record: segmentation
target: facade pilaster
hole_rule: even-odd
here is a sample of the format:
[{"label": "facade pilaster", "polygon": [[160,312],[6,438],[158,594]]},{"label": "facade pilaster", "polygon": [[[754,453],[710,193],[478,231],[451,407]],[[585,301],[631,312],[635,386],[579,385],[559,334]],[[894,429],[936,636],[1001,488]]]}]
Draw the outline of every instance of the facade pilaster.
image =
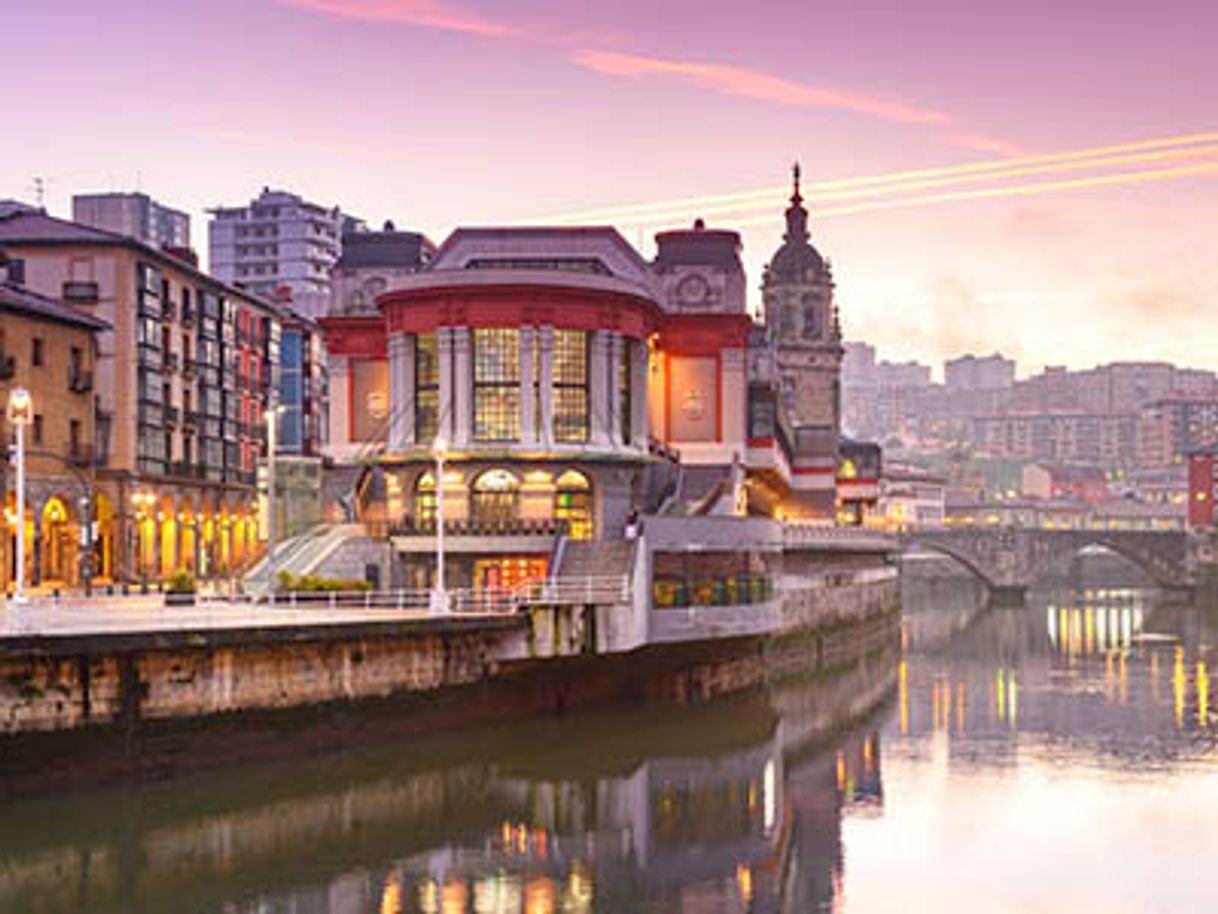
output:
[{"label": "facade pilaster", "polygon": [[455,393],[454,426],[451,442],[458,445],[467,445],[472,435],[473,402],[472,389],[472,345],[471,332],[468,327],[456,327],[452,329],[453,349],[453,370]]},{"label": "facade pilaster", "polygon": [[436,330],[439,383],[437,437],[449,442],[454,442],[453,425],[455,394],[454,385],[453,328],[441,327]]},{"label": "facade pilaster", "polygon": [[410,389],[413,383],[413,373],[407,373],[408,361],[412,361],[413,351],[412,340],[405,333],[395,333],[389,337],[387,347],[389,375],[389,405],[388,451],[399,452],[405,449],[411,441],[412,435],[408,436],[405,419],[407,411],[413,416],[413,410],[409,408],[413,401]]},{"label": "facade pilaster", "polygon": [[609,359],[610,347],[609,332],[598,330],[591,333],[589,360],[590,429],[589,442],[595,445],[604,446],[610,442],[613,416],[611,410]]},{"label": "facade pilaster", "polygon": [[545,447],[552,447],[554,442],[553,421],[553,399],[552,395],[554,330],[552,326],[544,326],[538,329],[540,376],[539,395],[540,419],[540,442]]},{"label": "facade pilaster", "polygon": [[649,392],[648,388],[649,356],[647,344],[643,342],[635,342],[631,347],[631,410],[632,416],[631,441],[634,446],[646,450],[650,433],[648,417],[648,406]]},{"label": "facade pilaster", "polygon": [[722,394],[720,404],[723,442],[733,447],[739,446],[743,457],[743,449],[746,445],[747,401],[746,362],[745,351],[741,349],[724,349],[721,354],[721,388]]},{"label": "facade pilaster", "polygon": [[341,446],[351,444],[351,428],[349,411],[351,390],[350,365],[348,357],[339,355],[330,355],[328,362],[329,386],[329,428],[332,444]]},{"label": "facade pilaster", "polygon": [[626,342],[620,333],[609,333],[608,350],[609,420],[610,440],[613,446],[619,447],[623,446],[622,391],[623,358]]},{"label": "facade pilaster", "polygon": [[537,343],[537,331],[531,327],[523,327],[519,329],[520,349],[520,440],[522,444],[535,444],[537,440],[537,399],[535,392],[537,380],[534,376],[535,359],[534,354]]}]

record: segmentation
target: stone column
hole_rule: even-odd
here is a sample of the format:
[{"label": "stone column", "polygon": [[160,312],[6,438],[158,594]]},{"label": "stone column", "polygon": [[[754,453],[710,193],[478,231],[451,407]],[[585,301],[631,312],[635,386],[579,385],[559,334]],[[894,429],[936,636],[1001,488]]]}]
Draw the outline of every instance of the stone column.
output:
[{"label": "stone column", "polygon": [[449,442],[453,442],[453,425],[454,403],[452,328],[442,327],[436,330],[439,384],[437,436]]},{"label": "stone column", "polygon": [[389,413],[388,446],[389,453],[404,451],[413,438],[412,428],[407,429],[407,413],[413,425],[413,373],[410,369],[413,361],[413,344],[411,338],[403,333],[394,333],[388,339],[389,386],[388,407]]},{"label": "stone column", "polygon": [[552,447],[554,442],[553,421],[553,396],[552,398],[554,330],[552,326],[544,326],[538,329],[540,376],[539,401],[540,415],[539,419],[540,441],[543,447]]},{"label": "stone column", "polygon": [[534,389],[536,380],[534,376],[534,348],[537,344],[537,333],[533,327],[523,327],[519,329],[520,349],[520,443],[525,444],[535,444],[537,440],[537,407]]},{"label": "stone column", "polygon": [[721,354],[720,370],[721,374],[721,401],[719,405],[722,431],[722,441],[732,446],[739,446],[742,458],[746,444],[747,404],[746,358],[744,349],[724,349]]},{"label": "stone column", "polygon": [[450,440],[456,445],[467,445],[471,437],[473,420],[473,387],[471,330],[467,327],[457,327],[452,329],[453,337],[453,356],[455,397],[454,424],[453,434]]},{"label": "stone column", "polygon": [[648,387],[649,372],[648,359],[648,347],[645,341],[635,341],[631,347],[631,439],[634,446],[646,450],[650,433],[648,414],[648,399],[650,394]]},{"label": "stone column", "polygon": [[622,361],[626,343],[621,333],[611,333],[608,347],[609,425],[610,433],[609,440],[616,449],[623,445],[622,412],[623,407],[622,386]]},{"label": "stone column", "polygon": [[609,355],[610,349],[608,332],[599,330],[591,332],[588,367],[589,375],[590,425],[589,442],[596,445],[606,446],[610,439],[612,420],[610,411],[609,370]]},{"label": "stone column", "polygon": [[346,445],[351,443],[351,435],[349,409],[350,387],[350,364],[347,356],[331,355],[328,360],[329,392],[329,406],[328,427],[330,443],[334,445]]}]

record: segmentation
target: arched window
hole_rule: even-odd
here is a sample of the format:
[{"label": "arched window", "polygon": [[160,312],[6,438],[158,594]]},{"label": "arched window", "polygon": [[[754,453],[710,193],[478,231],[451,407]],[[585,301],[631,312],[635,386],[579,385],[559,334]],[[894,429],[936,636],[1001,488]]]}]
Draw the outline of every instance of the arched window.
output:
[{"label": "arched window", "polygon": [[476,523],[502,524],[514,521],[519,517],[520,484],[518,478],[510,472],[501,468],[486,470],[476,478],[473,486],[472,517]]},{"label": "arched window", "polygon": [[553,515],[556,521],[565,521],[567,526],[567,534],[570,538],[578,540],[590,540],[593,535],[593,511],[591,486],[586,476],[576,470],[567,470],[557,479]]},{"label": "arched window", "polygon": [[796,309],[794,305],[786,305],[781,308],[780,315],[780,323],[779,332],[781,337],[788,338],[795,335],[796,329]]},{"label": "arched window", "polygon": [[803,298],[803,313],[804,319],[802,335],[806,339],[815,339],[820,337],[822,332],[815,296],[806,294]]},{"label": "arched window", "polygon": [[413,499],[414,522],[421,528],[429,528],[435,526],[437,515],[437,501],[436,482],[434,474],[429,471],[421,474],[416,481]]}]

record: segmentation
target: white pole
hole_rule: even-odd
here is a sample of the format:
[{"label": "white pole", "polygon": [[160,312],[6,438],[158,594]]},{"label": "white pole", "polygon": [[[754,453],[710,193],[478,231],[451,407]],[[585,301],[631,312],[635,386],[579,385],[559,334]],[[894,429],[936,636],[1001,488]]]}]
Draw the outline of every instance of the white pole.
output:
[{"label": "white pole", "polygon": [[26,603],[24,587],[25,537],[25,467],[24,422],[16,422],[16,563],[14,603]]},{"label": "white pole", "polygon": [[445,548],[444,479],[444,456],[442,450],[437,449],[436,456],[436,509],[437,517],[436,540],[436,557],[437,559],[435,612],[444,614],[449,610],[445,579]]},{"label": "white pole", "polygon": [[276,398],[272,390],[266,412],[267,440],[267,553],[268,585],[268,603],[272,608],[275,603],[276,578],[275,572],[276,506],[275,496],[276,485],[275,460],[277,445],[277,409]]}]

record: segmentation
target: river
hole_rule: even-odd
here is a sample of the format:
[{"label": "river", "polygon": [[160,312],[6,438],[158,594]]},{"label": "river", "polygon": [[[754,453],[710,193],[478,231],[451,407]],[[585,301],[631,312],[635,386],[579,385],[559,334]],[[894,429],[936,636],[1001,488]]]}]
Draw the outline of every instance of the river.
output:
[{"label": "river", "polygon": [[785,680],[767,692],[702,706],[584,714],[132,788],[15,802],[0,807],[0,912],[217,912],[221,914],[449,914],[616,912],[739,914],[746,912],[1197,912],[1218,910],[1218,768],[1210,690],[1218,612],[1168,607],[1118,576],[1094,576],[1033,593],[1024,608],[987,610],[967,578],[914,573],[905,586],[903,652],[882,651],[814,680]]}]

